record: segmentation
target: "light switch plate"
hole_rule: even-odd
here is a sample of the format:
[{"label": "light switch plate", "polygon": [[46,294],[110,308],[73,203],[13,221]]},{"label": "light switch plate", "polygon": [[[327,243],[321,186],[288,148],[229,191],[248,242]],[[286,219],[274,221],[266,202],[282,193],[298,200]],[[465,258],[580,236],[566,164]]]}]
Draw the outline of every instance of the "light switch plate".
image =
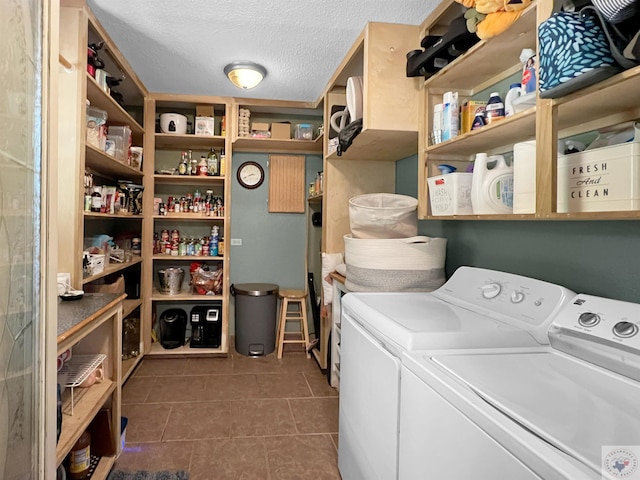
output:
[{"label": "light switch plate", "polygon": [[242,239],[240,238],[232,238],[231,241],[231,245],[234,246],[241,246],[242,244]]}]

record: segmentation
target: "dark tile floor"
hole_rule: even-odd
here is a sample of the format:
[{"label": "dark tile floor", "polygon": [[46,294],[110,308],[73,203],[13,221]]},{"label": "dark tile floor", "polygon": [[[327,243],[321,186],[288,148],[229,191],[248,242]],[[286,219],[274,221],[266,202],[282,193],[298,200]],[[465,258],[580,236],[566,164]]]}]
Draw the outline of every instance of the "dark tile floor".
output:
[{"label": "dark tile floor", "polygon": [[280,361],[273,354],[253,359],[232,351],[227,358],[183,358],[171,359],[145,358],[124,386],[122,392],[122,415],[129,419],[126,435],[126,446],[116,464],[117,469],[126,471],[145,470],[188,470],[192,480],[236,480],[340,479],[337,467],[338,392],[330,387],[313,359],[308,360],[303,352],[286,352]]}]

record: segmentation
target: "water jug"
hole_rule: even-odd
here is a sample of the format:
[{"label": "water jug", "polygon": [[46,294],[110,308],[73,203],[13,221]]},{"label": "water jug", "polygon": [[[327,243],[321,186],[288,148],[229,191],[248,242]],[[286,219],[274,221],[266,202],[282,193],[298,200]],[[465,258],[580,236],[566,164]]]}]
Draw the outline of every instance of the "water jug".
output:
[{"label": "water jug", "polygon": [[[485,153],[478,153],[475,160],[472,180],[471,201],[474,214],[508,214],[513,213],[513,166],[507,165],[502,155],[495,155],[489,156]],[[493,164],[492,168],[488,167]]]}]

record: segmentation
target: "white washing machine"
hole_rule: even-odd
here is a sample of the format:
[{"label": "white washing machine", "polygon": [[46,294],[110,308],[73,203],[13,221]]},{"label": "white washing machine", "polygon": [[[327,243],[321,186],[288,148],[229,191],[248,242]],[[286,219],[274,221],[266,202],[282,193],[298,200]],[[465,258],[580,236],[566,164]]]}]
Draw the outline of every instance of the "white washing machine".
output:
[{"label": "white washing machine", "polygon": [[470,267],[460,267],[442,287],[431,293],[350,293],[343,297],[342,305],[340,357],[339,466],[343,480],[393,480],[398,478],[398,451],[400,408],[401,354],[407,351],[434,349],[457,349],[499,347],[530,347],[548,344],[547,330],[551,319],[565,302],[574,296],[568,289],[545,282],[508,273]]},{"label": "white washing machine", "polygon": [[514,480],[544,479],[551,480],[640,479],[640,336],[639,332],[640,305],[581,294],[565,305],[554,320],[549,332],[550,346],[536,348],[411,352],[403,355],[399,474],[400,479],[494,480],[499,477]]}]

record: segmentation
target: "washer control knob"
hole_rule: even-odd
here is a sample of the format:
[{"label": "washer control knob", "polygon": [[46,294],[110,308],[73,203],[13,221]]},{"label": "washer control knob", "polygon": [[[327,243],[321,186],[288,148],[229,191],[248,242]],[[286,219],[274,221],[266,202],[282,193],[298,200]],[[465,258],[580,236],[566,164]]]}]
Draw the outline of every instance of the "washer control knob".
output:
[{"label": "washer control knob", "polygon": [[492,284],[487,284],[482,287],[482,296],[487,299],[492,299],[498,296],[500,293],[502,289],[501,285],[498,283],[490,283]]},{"label": "washer control knob", "polygon": [[523,292],[519,291],[514,291],[511,295],[511,302],[515,304],[520,303],[525,299],[525,295]]},{"label": "washer control knob", "polygon": [[595,313],[589,312],[581,313],[578,321],[580,325],[586,327],[592,327],[598,324],[601,319],[599,315]]},{"label": "washer control knob", "polygon": [[631,322],[622,321],[613,326],[613,332],[616,336],[620,337],[625,338],[631,337],[638,333],[639,328],[636,324]]}]

